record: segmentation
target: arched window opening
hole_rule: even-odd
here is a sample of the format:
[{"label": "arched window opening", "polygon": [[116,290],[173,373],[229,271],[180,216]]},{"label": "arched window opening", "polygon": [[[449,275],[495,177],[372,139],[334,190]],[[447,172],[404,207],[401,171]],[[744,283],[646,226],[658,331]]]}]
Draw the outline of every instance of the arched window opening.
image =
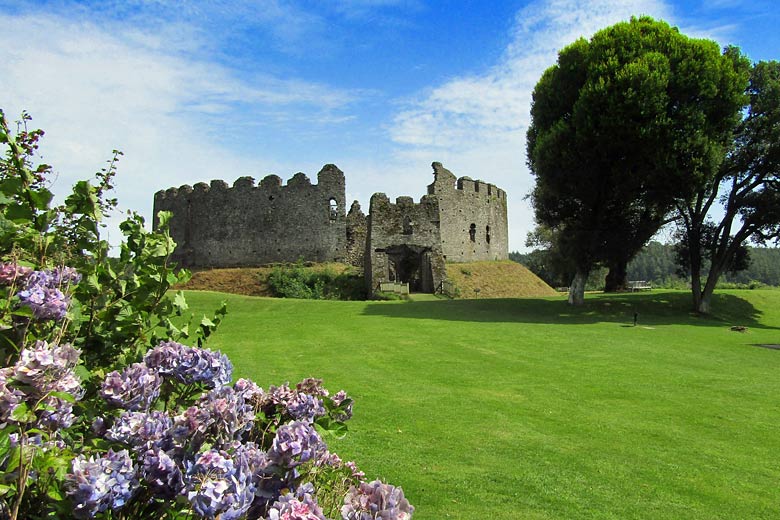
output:
[{"label": "arched window opening", "polygon": [[486,227],[486,243],[490,243],[491,236],[490,235],[490,227],[488,224]]},{"label": "arched window opening", "polygon": [[409,216],[405,216],[403,222],[403,234],[406,235],[412,235],[413,233],[413,227],[411,218]]},{"label": "arched window opening", "polygon": [[473,242],[475,242],[476,234],[476,226],[473,222],[470,226],[469,232],[470,240]]},{"label": "arched window opening", "polygon": [[329,218],[330,222],[334,222],[337,220],[338,214],[338,204],[335,198],[330,198],[329,203]]}]

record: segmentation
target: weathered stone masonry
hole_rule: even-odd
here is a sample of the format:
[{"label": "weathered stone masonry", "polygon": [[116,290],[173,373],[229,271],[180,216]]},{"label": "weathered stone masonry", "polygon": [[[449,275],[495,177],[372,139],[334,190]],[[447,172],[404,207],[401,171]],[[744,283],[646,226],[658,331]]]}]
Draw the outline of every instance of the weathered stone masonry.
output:
[{"label": "weathered stone masonry", "polygon": [[318,262],[340,261],[346,258],[345,176],[335,165],[325,165],[317,176],[317,184],[312,184],[306,175],[297,172],[284,186],[277,175],[268,175],[256,186],[252,177],[240,177],[231,187],[219,180],[157,192],[154,202],[154,215],[163,210],[173,212],[170,227],[171,235],[178,245],[172,259],[183,267],[219,267],[254,266],[277,262],[293,262],[299,259]]},{"label": "weathered stone masonry", "polygon": [[154,195],[154,213],[171,210],[170,232],[177,245],[173,260],[184,267],[217,267],[254,266],[277,262],[312,261],[336,261],[347,262],[363,268],[368,288],[374,291],[382,281],[408,282],[413,291],[435,292],[445,278],[444,261],[460,262],[508,259],[507,205],[505,192],[493,185],[465,177],[457,178],[439,163],[433,163],[434,181],[428,187],[428,194],[417,203],[410,197],[399,197],[393,205],[383,193],[372,195],[368,216],[363,213],[356,200],[345,213],[345,175],[334,165],[325,165],[317,176],[317,184],[312,184],[303,173],[297,173],[284,185],[278,176],[268,175],[257,186],[251,177],[240,177],[231,187],[219,180],[160,191]]}]

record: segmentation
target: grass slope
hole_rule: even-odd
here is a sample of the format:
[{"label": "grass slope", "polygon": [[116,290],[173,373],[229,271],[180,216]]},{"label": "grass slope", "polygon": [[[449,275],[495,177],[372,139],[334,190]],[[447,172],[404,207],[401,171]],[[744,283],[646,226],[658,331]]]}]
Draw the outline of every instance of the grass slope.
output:
[{"label": "grass slope", "polygon": [[[392,302],[293,301],[192,292],[187,297],[196,312],[208,312],[226,297],[231,312],[210,345],[231,355],[237,377],[251,377],[263,386],[313,376],[322,377],[333,392],[343,387],[357,399],[349,437],[331,444],[343,457],[356,460],[369,477],[380,476],[402,487],[417,509],[415,520],[437,519],[686,518],[779,518],[780,440],[776,430],[780,420],[780,352],[752,345],[780,342],[780,291],[726,291],[716,295],[714,306],[721,319],[690,316],[688,292],[659,292],[589,297],[585,307],[573,309],[559,298]],[[745,334],[729,331],[730,324],[750,327]],[[639,312],[639,326],[631,327],[634,312]]]},{"label": "grass slope", "polygon": [[[215,291],[234,294],[253,296],[273,296],[268,286],[267,279],[275,267],[257,267],[253,268],[222,268],[194,270],[190,281],[176,288],[183,289],[207,291]],[[328,270],[336,274],[352,269],[349,265],[338,263],[324,263],[312,265],[306,268],[317,272]]]},{"label": "grass slope", "polygon": [[514,261],[506,260],[504,261],[485,261],[465,263],[450,263],[446,265],[447,278],[458,288],[458,298],[507,298],[552,296],[558,293],[524,266]]}]

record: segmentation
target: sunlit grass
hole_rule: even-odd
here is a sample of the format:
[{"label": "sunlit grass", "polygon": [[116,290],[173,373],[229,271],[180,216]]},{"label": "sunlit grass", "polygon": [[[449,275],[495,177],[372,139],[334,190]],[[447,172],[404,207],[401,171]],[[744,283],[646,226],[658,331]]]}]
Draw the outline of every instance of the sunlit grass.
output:
[{"label": "sunlit grass", "polygon": [[[323,378],[332,391],[344,388],[357,399],[349,437],[332,445],[344,457],[356,460],[369,477],[380,476],[402,487],[417,509],[415,519],[623,518],[780,518],[780,437],[776,434],[780,419],[780,352],[753,345],[780,343],[780,291],[727,291],[717,295],[714,307],[718,318],[702,318],[688,313],[689,293],[669,292],[589,297],[586,307],[573,310],[561,298],[392,302],[349,302],[282,300],[190,292],[187,298],[197,313],[207,312],[227,298],[230,312],[210,345],[231,355],[237,377],[251,377],[262,386],[314,376]],[[746,333],[731,332],[731,324],[749,327]]]}]

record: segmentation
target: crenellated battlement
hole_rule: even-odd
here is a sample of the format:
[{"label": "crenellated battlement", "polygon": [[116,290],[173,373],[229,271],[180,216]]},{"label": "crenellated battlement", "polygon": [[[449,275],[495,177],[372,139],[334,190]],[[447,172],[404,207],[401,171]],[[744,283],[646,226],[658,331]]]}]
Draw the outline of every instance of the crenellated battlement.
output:
[{"label": "crenellated battlement", "polygon": [[173,212],[169,231],[178,245],[172,259],[185,267],[213,267],[252,266],[278,262],[311,261],[343,261],[365,267],[368,283],[404,276],[410,265],[429,274],[417,279],[427,290],[440,283],[444,275],[444,261],[469,261],[507,258],[506,194],[493,184],[465,176],[458,178],[436,161],[433,166],[434,181],[418,202],[411,196],[398,196],[393,203],[385,193],[374,193],[366,216],[356,201],[346,213],[345,174],[333,164],[327,164],[318,172],[315,183],[303,172],[294,173],[285,183],[278,175],[267,175],[258,182],[251,176],[238,177],[231,185],[220,179],[158,191],[154,196],[155,215],[161,210]]},{"label": "crenellated battlement", "polygon": [[266,195],[276,195],[287,190],[299,190],[316,187],[322,189],[338,189],[345,184],[344,174],[334,165],[325,165],[317,175],[318,183],[313,185],[308,176],[301,172],[294,174],[285,185],[279,176],[273,174],[265,176],[258,184],[252,176],[243,176],[236,179],[231,187],[225,180],[211,179],[210,183],[200,182],[193,186],[183,185],[178,188],[170,188],[158,191],[155,195],[155,200],[168,201],[180,197],[187,197],[196,192],[201,195],[216,192],[220,197],[227,196],[234,196],[249,195],[253,197],[262,197]]},{"label": "crenellated battlement", "polygon": [[157,192],[154,199],[155,215],[161,210],[172,211],[175,217],[171,221],[171,233],[178,246],[173,259],[187,267],[206,267],[256,265],[304,258],[315,261],[332,261],[345,259],[346,230],[345,175],[334,165],[325,165],[317,175],[317,183],[313,184],[302,171],[295,174],[284,184],[278,175],[269,175],[257,182],[250,176],[238,177],[231,186],[223,180],[213,180],[209,183],[200,182],[192,186],[187,185]]}]

